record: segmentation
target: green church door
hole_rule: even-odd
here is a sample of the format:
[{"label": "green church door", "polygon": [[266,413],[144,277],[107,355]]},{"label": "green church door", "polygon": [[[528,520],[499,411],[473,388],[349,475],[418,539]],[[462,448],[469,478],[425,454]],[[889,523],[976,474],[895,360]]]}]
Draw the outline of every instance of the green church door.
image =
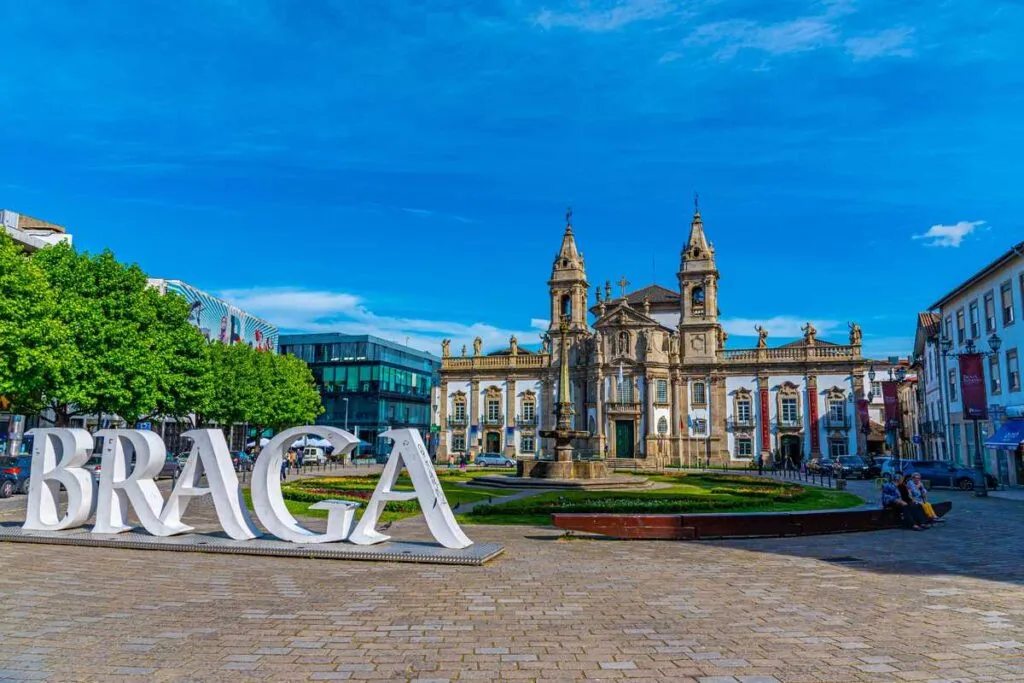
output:
[{"label": "green church door", "polygon": [[615,420],[616,458],[634,458],[634,422],[631,420]]},{"label": "green church door", "polygon": [[500,444],[501,441],[500,434],[496,432],[488,432],[486,435],[486,445],[485,452],[490,453],[499,453],[501,449]]}]

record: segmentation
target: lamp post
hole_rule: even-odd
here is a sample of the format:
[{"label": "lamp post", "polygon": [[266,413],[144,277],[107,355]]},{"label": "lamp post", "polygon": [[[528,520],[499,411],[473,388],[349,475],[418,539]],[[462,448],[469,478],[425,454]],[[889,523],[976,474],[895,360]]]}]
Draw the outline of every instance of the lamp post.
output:
[{"label": "lamp post", "polygon": [[[954,344],[952,339],[944,335],[940,339],[940,344],[944,357],[958,360],[958,371],[961,371],[959,366],[962,357],[975,355],[985,357],[997,354],[1001,346],[1002,341],[994,331],[987,339],[990,351],[982,351],[977,348],[973,339],[968,339],[965,343],[965,352],[956,354],[952,351]],[[987,478],[986,478],[980,428],[981,415],[976,415],[969,417],[974,424],[975,451],[973,464],[978,476],[979,484],[975,489],[975,495],[979,497],[987,497],[988,493]],[[982,392],[984,392],[984,373],[982,369]],[[962,385],[961,387],[961,403],[964,399]]]},{"label": "lamp post", "polygon": [[344,428],[347,433],[348,430],[348,416],[349,400],[347,397],[342,399],[345,407]]},{"label": "lamp post", "polygon": [[902,419],[903,412],[899,402],[899,388],[906,382],[906,369],[902,367],[896,367],[895,373],[892,368],[889,368],[889,373],[890,381],[895,382],[897,388],[896,395],[898,418],[896,423],[893,427],[893,442],[894,472],[898,475],[902,475],[901,450],[901,434],[903,430]]}]

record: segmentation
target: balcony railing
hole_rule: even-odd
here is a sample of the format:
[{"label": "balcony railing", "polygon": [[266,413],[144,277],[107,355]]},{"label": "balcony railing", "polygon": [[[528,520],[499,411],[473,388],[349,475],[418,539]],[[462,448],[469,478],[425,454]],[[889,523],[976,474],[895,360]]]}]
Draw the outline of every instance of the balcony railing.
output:
[{"label": "balcony railing", "polygon": [[832,415],[826,415],[823,420],[827,429],[850,429],[850,417],[847,415],[838,416]]},{"label": "balcony railing", "polygon": [[637,402],[609,402],[606,404],[608,412],[618,412],[639,413],[641,408],[641,403]]},{"label": "balcony railing", "polygon": [[735,428],[752,428],[754,425],[754,420],[750,417],[743,418],[741,417],[736,417],[731,420],[731,425]]},{"label": "balcony railing", "polygon": [[516,425],[520,427],[536,427],[538,423],[538,419],[536,413],[532,416],[527,417],[521,416],[516,416]]},{"label": "balcony railing", "polygon": [[549,353],[536,355],[500,356],[482,356],[450,357],[442,359],[442,370],[505,369],[509,368],[528,369],[540,369],[548,366],[550,357]]},{"label": "balcony railing", "polygon": [[798,418],[794,420],[790,420],[779,418],[777,423],[779,430],[797,430],[802,429],[802,419]]},{"label": "balcony railing", "polygon": [[448,416],[447,421],[448,427],[467,426],[468,422],[468,418],[464,416],[462,417]]},{"label": "balcony railing", "polygon": [[850,345],[817,345],[814,346],[737,349],[723,350],[719,352],[723,360],[733,362],[783,362],[817,360],[846,360],[857,359],[861,357],[861,347]]},{"label": "balcony railing", "polygon": [[481,419],[481,424],[488,426],[500,426],[504,425],[504,416],[490,417],[486,416]]}]

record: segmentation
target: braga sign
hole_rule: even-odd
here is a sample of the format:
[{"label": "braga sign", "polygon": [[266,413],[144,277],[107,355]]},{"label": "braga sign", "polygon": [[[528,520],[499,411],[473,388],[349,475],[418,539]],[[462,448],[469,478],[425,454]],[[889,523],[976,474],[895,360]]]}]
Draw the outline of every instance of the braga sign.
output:
[{"label": "braga sign", "polygon": [[[220,524],[227,535],[236,540],[250,540],[261,536],[246,507],[227,443],[220,429],[195,429],[181,435],[192,440],[193,448],[169,497],[165,501],[154,480],[163,467],[167,453],[163,441],[152,431],[108,429],[95,433],[104,439],[98,487],[94,485],[91,473],[83,468],[93,451],[93,436],[83,429],[41,428],[30,431],[34,438],[28,508],[23,530],[56,531],[83,525],[95,514],[93,534],[115,534],[130,530],[127,509],[131,506],[145,530],[156,536],[170,536],[194,530],[181,521],[191,499],[210,494]],[[359,504],[347,501],[326,501],[317,505],[328,510],[327,532],[320,534],[301,526],[286,508],[280,485],[280,468],[286,449],[298,438],[311,433],[329,440],[339,455],[348,455],[359,441],[347,431],[325,426],[306,426],[286,430],[273,437],[262,450],[253,470],[251,492],[255,514],[260,523],[275,536],[294,543],[317,543],[345,541],[365,546],[389,540],[375,529],[386,501],[418,500],[433,537],[446,548],[459,549],[473,545],[456,523],[419,433],[411,429],[390,430],[380,435],[394,440],[393,449],[366,510],[357,525],[353,512]],[[393,491],[403,465],[408,471],[415,491]],[[59,516],[57,503],[60,485],[67,489],[68,507],[63,516]],[[199,486],[205,472],[206,486]]]}]

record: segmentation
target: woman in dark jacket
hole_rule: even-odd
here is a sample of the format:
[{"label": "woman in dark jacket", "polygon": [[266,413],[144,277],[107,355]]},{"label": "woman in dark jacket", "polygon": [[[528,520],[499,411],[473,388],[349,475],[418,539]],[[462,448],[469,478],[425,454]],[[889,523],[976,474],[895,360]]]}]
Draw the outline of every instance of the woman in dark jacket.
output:
[{"label": "woman in dark jacket", "polygon": [[900,496],[904,504],[903,509],[905,514],[909,516],[914,521],[915,525],[924,526],[930,526],[932,522],[924,511],[923,507],[918,503],[914,502],[909,490],[905,477],[897,475],[896,481]]}]

